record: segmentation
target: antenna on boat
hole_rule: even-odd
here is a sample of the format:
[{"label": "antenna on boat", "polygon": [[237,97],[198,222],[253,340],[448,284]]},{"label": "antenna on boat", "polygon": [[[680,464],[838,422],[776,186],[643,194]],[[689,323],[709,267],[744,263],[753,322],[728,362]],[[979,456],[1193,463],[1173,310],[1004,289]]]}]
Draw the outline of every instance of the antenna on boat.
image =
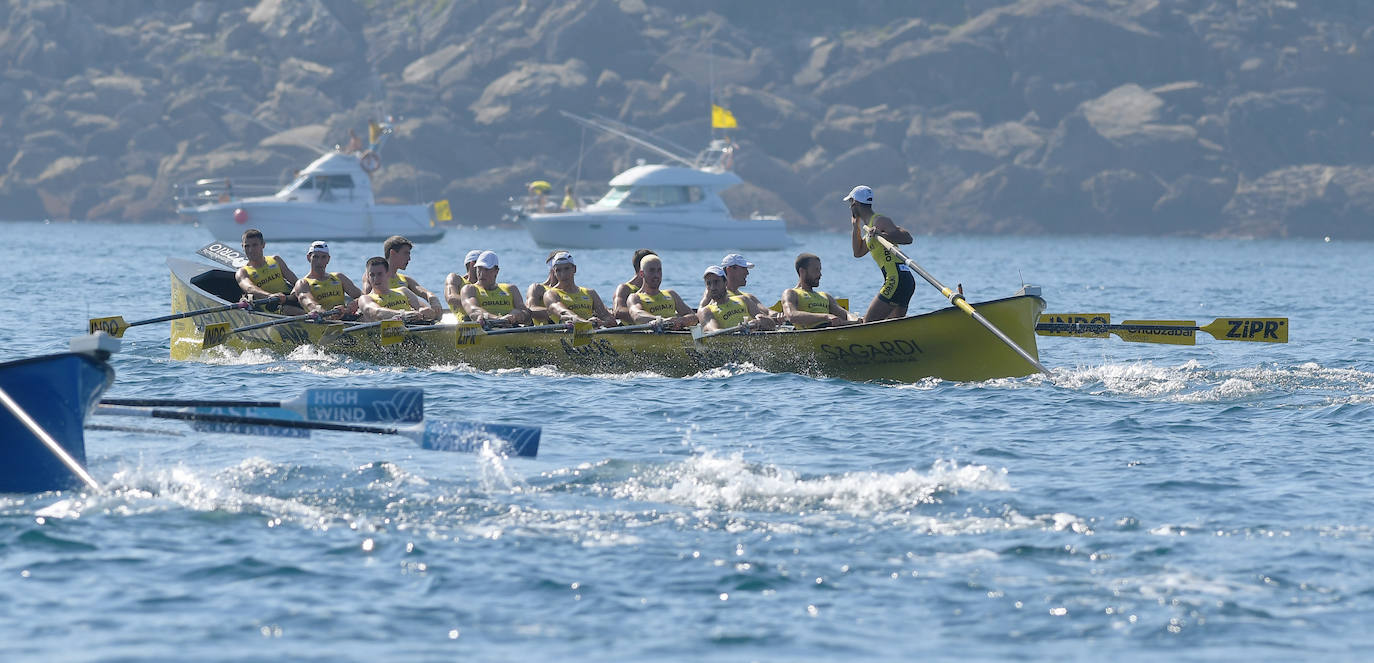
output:
[{"label": "antenna on boat", "polygon": [[[690,159],[652,142],[646,138],[636,135],[637,131],[620,123],[599,116],[594,119],[582,117],[560,109],[560,114],[585,127],[592,128],[623,139],[652,151],[664,157],[681,163],[690,167],[695,163]],[[682,148],[667,141],[661,141],[669,143],[671,147]]]}]

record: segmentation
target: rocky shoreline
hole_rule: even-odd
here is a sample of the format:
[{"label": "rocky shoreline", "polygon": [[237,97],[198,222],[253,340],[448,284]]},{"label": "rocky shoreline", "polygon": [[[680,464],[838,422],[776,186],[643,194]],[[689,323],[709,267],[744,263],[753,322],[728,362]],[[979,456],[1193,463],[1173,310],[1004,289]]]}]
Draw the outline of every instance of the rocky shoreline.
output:
[{"label": "rocky shoreline", "polygon": [[1374,54],[1374,16],[1358,2],[1155,0],[967,0],[963,2],[648,2],[644,0],[433,0],[405,4],[347,0],[112,0],[88,3],[12,0],[0,5],[0,48],[10,65],[0,78],[0,217],[162,221],[173,217],[172,185],[204,175],[288,176],[315,156],[298,145],[347,144],[349,129],[365,134],[368,118],[392,115],[397,127],[374,181],[379,197],[400,202],[448,198],[460,223],[498,223],[506,200],[532,178],[577,185],[581,194],[598,194],[613,174],[650,155],[611,137],[585,134],[557,111],[605,115],[696,150],[706,144],[711,95],[738,118],[736,170],[746,182],[725,195],[736,214],[781,212],[795,228],[839,229],[848,223],[838,197],[859,181],[876,187],[880,209],[919,232],[1013,234],[1072,233],[1374,239]]}]

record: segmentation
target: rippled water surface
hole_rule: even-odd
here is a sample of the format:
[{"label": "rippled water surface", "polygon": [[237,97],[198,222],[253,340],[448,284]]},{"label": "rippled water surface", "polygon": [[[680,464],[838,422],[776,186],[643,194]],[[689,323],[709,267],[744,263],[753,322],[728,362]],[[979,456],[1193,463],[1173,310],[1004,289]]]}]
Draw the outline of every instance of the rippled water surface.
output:
[{"label": "rippled water surface", "polygon": [[[480,372],[461,365],[387,368],[307,349],[285,356],[246,352],[205,363],[172,362],[165,325],[131,328],[116,359],[115,396],[287,398],[313,386],[412,386],[426,389],[428,417],[541,424],[545,434],[537,460],[423,451],[404,438],[327,432],[302,439],[201,434],[174,422],[144,424],[148,432],[87,432],[88,465],[105,490],[0,496],[0,657],[7,661],[168,660],[1116,660],[1363,660],[1374,650],[1374,453],[1374,315],[1367,305],[1374,245],[1352,242],[920,237],[911,255],[948,284],[962,283],[972,301],[1009,295],[1025,282],[1041,285],[1052,312],[1112,312],[1113,320],[1288,316],[1292,343],[1271,345],[1216,341],[1202,333],[1193,347],[1041,337],[1040,354],[1051,375],[975,383],[870,384],[763,373],[743,364],[676,380],[652,374],[574,376],[547,369]],[[168,312],[167,256],[187,257],[210,239],[199,229],[177,226],[0,224],[7,239],[0,256],[19,271],[0,325],[4,359],[60,350],[94,316],[154,317]],[[499,251],[503,278],[524,285],[542,277],[544,252],[517,231],[464,229],[415,250],[410,273],[435,289],[470,247]],[[872,261],[849,258],[847,235],[807,235],[801,247],[824,258],[823,287],[862,308],[879,283]],[[608,295],[630,272],[627,251],[580,251],[579,281]],[[794,282],[793,250],[755,253],[749,288],[769,301]],[[656,247],[665,258],[666,284],[696,299],[703,267],[723,254]],[[379,246],[337,243],[333,267],[355,274]],[[268,243],[303,274],[305,246]],[[942,306],[938,293],[921,286],[912,311]]]}]

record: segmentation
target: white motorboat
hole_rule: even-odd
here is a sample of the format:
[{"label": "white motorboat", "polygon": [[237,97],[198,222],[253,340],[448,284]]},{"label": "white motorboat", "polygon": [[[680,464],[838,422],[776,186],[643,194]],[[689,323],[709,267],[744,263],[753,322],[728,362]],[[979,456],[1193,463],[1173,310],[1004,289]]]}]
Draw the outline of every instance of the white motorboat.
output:
[{"label": "white motorboat", "polygon": [[563,113],[574,120],[614,134],[651,149],[684,165],[637,165],[611,179],[610,189],[599,201],[573,211],[552,212],[526,210],[517,217],[539,246],[553,248],[620,248],[764,250],[786,248],[797,243],[787,235],[784,221],[776,216],[733,217],[718,193],[743,181],[729,169],[733,147],[728,141],[716,140],[693,161],[653,144],[598,122]]},{"label": "white motorboat", "polygon": [[328,151],[311,163],[293,180],[281,188],[254,178],[206,178],[178,186],[175,198],[179,213],[193,218],[218,240],[237,242],[246,228],[257,228],[271,241],[382,241],[393,235],[403,235],[413,242],[431,242],[441,239],[446,229],[439,224],[449,216],[447,201],[432,204],[398,205],[376,204],[369,175],[380,166],[379,150],[390,130],[390,125],[383,125],[381,139],[364,152]]}]

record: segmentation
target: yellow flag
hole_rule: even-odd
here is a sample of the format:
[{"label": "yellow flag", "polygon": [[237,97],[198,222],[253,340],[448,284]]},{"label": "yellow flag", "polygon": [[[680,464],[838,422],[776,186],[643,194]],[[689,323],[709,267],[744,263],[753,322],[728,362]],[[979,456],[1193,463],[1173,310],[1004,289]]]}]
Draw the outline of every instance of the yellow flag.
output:
[{"label": "yellow flag", "polygon": [[450,205],[448,200],[444,199],[436,202],[434,205],[435,218],[441,222],[452,220],[451,210]]},{"label": "yellow flag", "polygon": [[712,104],[712,128],[737,128],[737,123],[732,113],[728,110],[718,105]]}]

